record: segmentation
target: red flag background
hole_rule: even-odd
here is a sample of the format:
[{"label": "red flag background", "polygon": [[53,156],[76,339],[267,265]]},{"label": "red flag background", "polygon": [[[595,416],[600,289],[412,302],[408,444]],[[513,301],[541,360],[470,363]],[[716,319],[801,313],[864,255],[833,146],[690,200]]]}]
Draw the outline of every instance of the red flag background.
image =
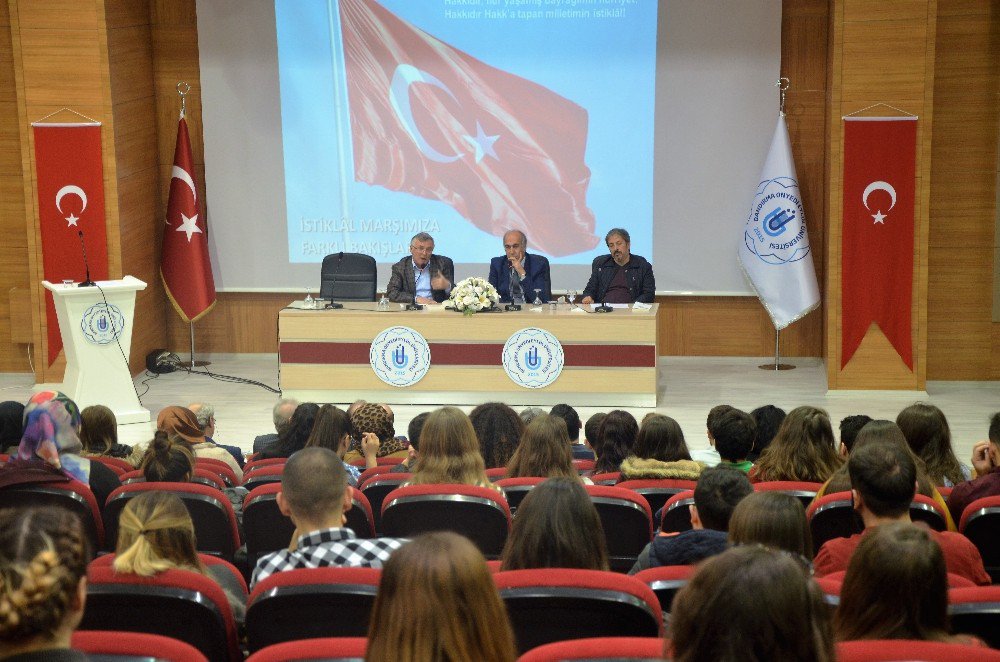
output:
[{"label": "red flag background", "polygon": [[[83,231],[92,280],[108,279],[108,256],[104,200],[101,124],[37,124],[33,125],[43,271],[43,279],[56,284],[67,278],[82,283],[86,272],[79,233]],[[52,294],[46,290],[47,354],[48,364],[52,365],[63,346]]]},{"label": "red flag background", "polygon": [[199,212],[190,143],[186,122],[183,116],[179,122],[173,169],[170,184],[167,213],[162,246],[161,274],[169,299],[185,322],[195,322],[215,306],[216,294],[207,241],[207,227],[204,219]]},{"label": "red flag background", "polygon": [[525,231],[532,247],[558,257],[591,249],[596,245],[594,215],[585,202],[591,172],[584,162],[588,125],[587,110],[538,84],[486,64],[403,21],[373,0],[341,0],[340,5],[356,180],[447,203],[480,229],[498,236],[511,228]]},{"label": "red flag background", "polygon": [[852,118],[844,122],[843,234],[842,245],[842,368],[852,358],[872,322],[876,322],[908,367],[913,368],[911,323],[914,239],[916,123],[915,118]]}]

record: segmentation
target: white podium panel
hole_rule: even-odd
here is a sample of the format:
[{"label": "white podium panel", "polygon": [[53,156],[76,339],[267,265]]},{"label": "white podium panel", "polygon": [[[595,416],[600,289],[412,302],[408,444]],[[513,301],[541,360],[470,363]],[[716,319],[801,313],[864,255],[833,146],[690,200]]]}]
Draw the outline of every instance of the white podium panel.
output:
[{"label": "white podium panel", "polygon": [[43,285],[53,296],[66,358],[66,366],[63,384],[44,386],[60,390],[75,401],[81,410],[88,406],[101,404],[111,408],[120,424],[146,422],[150,421],[150,411],[141,406],[134,387],[128,364],[133,325],[136,292],[145,289],[147,283],[127,275],[123,280],[98,281],[96,287],[79,287],[76,283],[65,285],[43,281]]}]

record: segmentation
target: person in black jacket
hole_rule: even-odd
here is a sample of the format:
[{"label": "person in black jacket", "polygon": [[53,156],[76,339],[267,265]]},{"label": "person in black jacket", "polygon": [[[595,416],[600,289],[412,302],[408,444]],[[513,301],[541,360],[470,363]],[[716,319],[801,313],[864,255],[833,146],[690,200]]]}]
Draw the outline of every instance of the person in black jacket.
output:
[{"label": "person in black jacket", "polygon": [[582,304],[603,303],[653,303],[655,292],[655,281],[651,265],[645,258],[630,253],[630,235],[625,229],[614,228],[607,233],[605,240],[611,255],[596,257],[592,264],[592,273],[583,293]]}]

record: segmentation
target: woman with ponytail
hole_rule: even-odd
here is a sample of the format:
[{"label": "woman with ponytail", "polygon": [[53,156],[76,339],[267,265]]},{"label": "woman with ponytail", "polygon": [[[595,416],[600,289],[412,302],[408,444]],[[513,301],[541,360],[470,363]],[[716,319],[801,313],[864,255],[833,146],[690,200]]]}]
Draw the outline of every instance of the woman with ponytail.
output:
[{"label": "woman with ponytail", "polygon": [[171,440],[166,432],[157,430],[142,460],[140,467],[147,482],[189,482],[193,474],[195,462],[195,455],[182,440]]}]

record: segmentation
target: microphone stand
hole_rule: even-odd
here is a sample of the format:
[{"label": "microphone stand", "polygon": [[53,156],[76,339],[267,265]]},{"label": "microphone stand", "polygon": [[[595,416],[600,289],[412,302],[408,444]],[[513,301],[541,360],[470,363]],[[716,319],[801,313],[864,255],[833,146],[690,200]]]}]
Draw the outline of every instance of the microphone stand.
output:
[{"label": "microphone stand", "polygon": [[85,246],[83,231],[79,229],[78,234],[80,240],[86,273],[86,279],[77,286],[80,287],[95,287],[96,283],[91,278],[89,267],[89,263]]},{"label": "microphone stand", "polygon": [[332,277],[330,296],[330,301],[325,306],[326,309],[343,309],[343,304],[335,302],[335,290],[337,279],[342,262],[344,251],[340,251],[338,257],[338,261]]}]

